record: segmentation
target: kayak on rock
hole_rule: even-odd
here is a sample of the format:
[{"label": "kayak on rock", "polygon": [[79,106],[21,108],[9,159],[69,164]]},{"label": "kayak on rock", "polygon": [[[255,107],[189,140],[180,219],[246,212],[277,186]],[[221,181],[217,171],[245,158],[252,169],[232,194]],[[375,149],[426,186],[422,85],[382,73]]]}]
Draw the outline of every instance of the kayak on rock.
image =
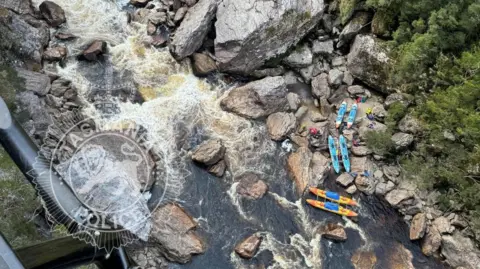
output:
[{"label": "kayak on rock", "polygon": [[314,207],[327,211],[344,216],[351,217],[355,217],[359,215],[351,210],[347,209],[346,209],[342,207],[335,203],[329,202],[323,202],[311,199],[306,199],[306,202]]},{"label": "kayak on rock", "polygon": [[343,164],[344,167],[347,172],[350,172],[350,163],[348,149],[346,141],[346,138],[342,135],[340,135],[339,141],[341,152]]},{"label": "kayak on rock", "polygon": [[344,100],[341,105],[338,111],[338,114],[336,120],[336,128],[339,128],[343,121],[343,119],[347,109],[347,104]]},{"label": "kayak on rock", "polygon": [[353,104],[350,111],[347,121],[347,129],[350,129],[352,126],[355,120],[356,114],[357,114],[358,106],[357,104]]},{"label": "kayak on rock", "polygon": [[314,187],[310,187],[309,190],[310,192],[319,197],[321,197],[329,200],[335,202],[346,205],[355,206],[357,206],[357,202],[352,199],[347,197],[341,196],[338,193],[329,191],[322,190]]},{"label": "kayak on rock", "polygon": [[328,139],[328,144],[331,157],[333,166],[336,173],[339,173],[340,171],[340,167],[338,157],[337,149],[336,147],[334,138],[331,136],[329,136]]}]

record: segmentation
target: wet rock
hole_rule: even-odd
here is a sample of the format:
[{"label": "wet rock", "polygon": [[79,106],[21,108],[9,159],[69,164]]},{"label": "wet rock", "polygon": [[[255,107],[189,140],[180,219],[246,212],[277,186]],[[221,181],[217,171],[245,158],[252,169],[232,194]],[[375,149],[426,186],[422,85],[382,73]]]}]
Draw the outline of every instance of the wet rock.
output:
[{"label": "wet rock", "polygon": [[354,179],[350,174],[345,172],[346,173],[342,173],[338,178],[337,176],[336,182],[342,186],[344,187],[348,187],[349,185],[353,183]]},{"label": "wet rock", "polygon": [[58,32],[53,36],[58,39],[64,41],[70,41],[75,39],[78,38],[78,37],[70,33],[62,32]]},{"label": "wet rock", "polygon": [[441,234],[445,234],[450,232],[451,227],[450,225],[450,221],[445,217],[442,216],[437,218],[433,221],[432,226],[436,226],[435,227]]},{"label": "wet rock", "polygon": [[366,156],[370,154],[372,154],[372,150],[365,146],[354,146],[351,148],[351,152],[356,156]]},{"label": "wet rock", "polygon": [[157,26],[151,22],[148,22],[147,27],[147,34],[150,35],[154,35],[157,29]]},{"label": "wet rock", "polygon": [[357,190],[357,188],[354,184],[352,185],[346,189],[346,192],[349,194],[354,194]]},{"label": "wet rock", "polygon": [[311,50],[307,45],[304,45],[300,46],[295,50],[288,56],[282,61],[287,65],[294,68],[301,68],[306,67],[312,64],[313,60],[313,55]]},{"label": "wet rock", "polygon": [[217,139],[212,139],[204,142],[197,147],[192,154],[192,160],[207,165],[212,165],[220,161],[224,156],[226,149],[221,140]]},{"label": "wet rock", "polygon": [[130,4],[131,4],[137,7],[144,7],[152,0],[130,0]]},{"label": "wet rock", "polygon": [[235,181],[239,181],[239,182],[236,188],[236,192],[242,196],[251,199],[256,200],[261,198],[265,195],[268,190],[267,184],[262,180],[260,175],[256,173],[252,172],[246,172],[236,178],[235,177]]},{"label": "wet rock", "polygon": [[288,156],[287,163],[288,170],[291,176],[294,181],[296,186],[297,192],[299,194],[303,193],[309,181],[309,165],[313,156],[309,149],[304,147],[300,147],[296,152],[292,153]]},{"label": "wet rock", "polygon": [[67,53],[67,49],[64,47],[59,46],[55,47],[49,48],[44,51],[43,58],[48,61],[58,61],[62,60],[66,57]]},{"label": "wet rock", "polygon": [[45,96],[49,91],[51,87],[50,79],[47,75],[40,73],[35,72],[20,68],[16,68],[17,74],[18,77],[24,80],[26,90],[31,91],[39,95],[40,96]]},{"label": "wet rock", "polygon": [[319,98],[323,98],[328,99],[331,95],[331,90],[328,82],[328,78],[329,76],[325,73],[323,73],[313,78],[311,85],[312,85],[312,93],[314,97]]},{"label": "wet rock", "polygon": [[412,143],[414,139],[413,135],[399,132],[399,133],[394,134],[391,139],[394,144],[396,150],[402,150],[408,148]]},{"label": "wet rock", "polygon": [[433,226],[431,226],[423,240],[421,245],[423,254],[427,256],[430,256],[437,252],[441,245],[442,239],[440,232]]},{"label": "wet rock", "polygon": [[188,7],[182,7],[178,9],[175,14],[174,21],[176,23],[180,22],[184,17],[186,14],[188,10]]},{"label": "wet rock", "polygon": [[333,69],[329,71],[328,80],[330,85],[334,86],[332,87],[337,87],[341,85],[343,78],[343,72],[338,69]]},{"label": "wet rock", "polygon": [[53,108],[60,108],[62,106],[63,102],[63,100],[62,99],[49,94],[47,94],[45,100],[47,105],[48,105]]},{"label": "wet rock", "polygon": [[388,95],[385,100],[384,104],[387,109],[394,103],[399,102],[401,103],[405,106],[409,106],[413,97],[406,94],[400,93],[394,93],[389,95]]},{"label": "wet rock", "polygon": [[222,177],[223,176],[225,172],[227,167],[226,164],[225,160],[220,160],[218,163],[214,164],[208,168],[209,173],[210,173],[218,177]]},{"label": "wet rock", "polygon": [[201,53],[194,53],[192,57],[193,59],[193,71],[195,75],[200,76],[205,76],[216,70],[217,68],[215,61],[209,56],[205,54]]},{"label": "wet rock", "polygon": [[412,262],[413,256],[411,252],[403,245],[399,243],[394,243],[392,253],[388,258],[388,262],[389,266],[388,268],[395,269],[417,269],[413,266]]},{"label": "wet rock", "polygon": [[412,193],[406,190],[400,189],[395,189],[386,194],[385,198],[389,204],[395,207],[396,207],[402,202],[413,197]]},{"label": "wet rock", "polygon": [[322,235],[323,237],[333,241],[342,242],[347,240],[347,235],[343,227],[337,224],[330,223],[323,229],[325,230],[323,234]]},{"label": "wet rock", "polygon": [[51,88],[50,93],[55,96],[58,97],[59,97],[63,96],[66,91],[70,88],[71,83],[69,80],[65,80],[65,79],[60,78],[55,80],[54,80],[51,85]]},{"label": "wet rock", "polygon": [[413,115],[408,114],[399,122],[398,127],[402,132],[407,133],[414,134],[418,134],[422,132],[422,125],[420,121],[412,116]]},{"label": "wet rock", "polygon": [[290,111],[294,111],[295,113],[299,107],[301,103],[301,101],[298,95],[298,94],[290,92],[291,93],[288,93],[286,97],[287,99],[288,104],[290,108]]},{"label": "wet rock", "polygon": [[69,101],[74,101],[76,99],[77,95],[77,91],[73,88],[69,88],[69,89],[65,91],[64,96],[65,99]]},{"label": "wet rock", "polygon": [[329,167],[330,159],[326,157],[322,154],[319,152],[314,152],[310,163],[310,176],[309,180],[308,185],[312,186],[316,186],[322,184],[323,184],[323,179],[324,179],[323,175],[329,170]]},{"label": "wet rock", "polygon": [[166,36],[162,34],[158,34],[160,35],[156,35],[152,36],[151,44],[155,47],[164,47],[167,43],[168,40]]},{"label": "wet rock", "polygon": [[357,35],[348,55],[348,59],[347,68],[355,78],[357,78],[376,90],[383,93],[389,93],[391,90],[387,84],[388,80],[388,68],[390,61],[388,54],[381,42],[369,35]]},{"label": "wet rock", "polygon": [[184,18],[180,25],[177,29],[170,45],[170,49],[173,55],[178,59],[182,59],[192,54],[200,48],[209,30],[217,8],[217,1],[213,0],[201,0],[196,4],[190,8]]},{"label": "wet rock", "polygon": [[66,19],[64,10],[57,4],[51,1],[45,1],[41,3],[39,7],[41,14],[48,24],[53,27],[57,27],[66,22]]},{"label": "wet rock", "polygon": [[106,53],[107,48],[107,44],[105,41],[101,41],[97,40],[90,44],[87,49],[85,49],[82,53],[83,58],[89,61],[95,61],[99,60],[101,56],[105,53]]},{"label": "wet rock", "polygon": [[[31,17],[18,15],[11,10],[1,9],[0,20],[0,31],[1,35],[0,42],[0,49],[2,52],[2,58],[10,62],[23,61],[32,61],[39,64],[41,63],[43,49],[48,44],[49,38],[49,31],[45,22],[35,20]],[[16,4],[9,4],[10,1],[6,2],[5,1],[0,3],[0,5],[6,5],[7,7]],[[25,1],[20,1],[16,9],[22,9],[23,3]]]},{"label": "wet rock", "polygon": [[323,15],[324,5],[323,1],[306,1],[302,5],[286,0],[281,0],[276,2],[251,0],[240,1],[234,0],[224,0],[219,6],[217,14],[215,48],[215,54],[219,62],[219,70],[236,73],[247,74],[260,67],[268,60],[284,53],[293,46],[317,25]]},{"label": "wet rock", "polygon": [[427,226],[427,219],[425,213],[419,213],[414,216],[410,228],[410,240],[417,240],[422,238],[425,234]]},{"label": "wet rock", "polygon": [[268,117],[266,122],[267,128],[269,134],[271,139],[278,141],[284,140],[289,134],[295,131],[296,125],[296,116],[292,113],[279,112],[272,114]]},{"label": "wet rock", "polygon": [[466,237],[462,236],[460,232],[455,232],[452,236],[448,235],[442,236],[441,244],[442,248],[441,253],[445,257],[448,264],[453,267],[458,267],[462,266],[468,269],[475,269],[479,267],[480,261],[480,254],[470,239]]},{"label": "wet rock", "polygon": [[241,257],[245,259],[251,259],[256,253],[257,252],[262,241],[262,237],[258,235],[255,234],[250,236],[245,239],[235,247],[235,252]]},{"label": "wet rock", "polygon": [[368,252],[360,250],[357,250],[353,255],[351,259],[352,265],[353,265],[355,269],[372,269],[376,268],[377,260],[377,258],[374,252]]},{"label": "wet rock", "polygon": [[340,48],[344,46],[349,44],[362,29],[366,29],[365,25],[366,26],[368,25],[370,18],[370,14],[366,12],[357,12],[355,15],[348,23],[343,29],[339,37],[339,41],[337,44],[337,48]]},{"label": "wet rock", "polygon": [[422,212],[423,206],[421,202],[419,202],[411,206],[407,207],[403,210],[403,213],[406,215],[415,215]]},{"label": "wet rock", "polygon": [[193,255],[203,253],[205,250],[205,246],[201,239],[196,234],[194,230],[197,225],[193,219],[186,213],[184,209],[174,204],[168,204],[159,208],[152,213],[153,228],[150,237],[153,242],[158,243],[160,248],[163,250],[163,254],[168,260],[182,263],[186,263],[190,261]]},{"label": "wet rock", "polygon": [[244,117],[254,119],[264,117],[276,112],[286,111],[288,107],[286,98],[287,92],[285,81],[282,77],[267,77],[267,78],[249,83],[244,86],[233,89],[228,94],[221,102],[221,106],[224,110],[232,112]]},{"label": "wet rock", "polygon": [[331,55],[333,53],[334,47],[333,40],[319,41],[321,40],[315,40],[313,43],[313,45],[312,50],[314,54],[317,54],[327,56]]},{"label": "wet rock", "polygon": [[375,193],[378,195],[384,196],[387,193],[394,189],[395,187],[394,183],[390,181],[386,182],[381,182],[376,185]]}]

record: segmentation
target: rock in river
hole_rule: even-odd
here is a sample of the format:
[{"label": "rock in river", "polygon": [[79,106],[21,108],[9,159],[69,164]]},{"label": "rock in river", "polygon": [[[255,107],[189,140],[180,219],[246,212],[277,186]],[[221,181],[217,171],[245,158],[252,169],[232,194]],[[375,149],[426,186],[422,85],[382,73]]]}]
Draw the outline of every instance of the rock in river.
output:
[{"label": "rock in river", "polygon": [[293,46],[317,25],[323,15],[324,7],[324,0],[315,1],[305,0],[294,1],[284,0],[268,0],[264,1],[252,0],[225,0],[220,2],[218,8],[216,25],[215,54],[219,62],[219,68],[224,71],[247,74],[262,66],[267,60],[286,52],[289,48]]},{"label": "rock in river", "polygon": [[331,223],[330,223],[323,229],[325,229],[324,233],[321,235],[324,237],[331,240],[340,242],[348,240],[347,239],[347,235],[343,227],[337,224]]},{"label": "rock in river", "polygon": [[106,53],[107,45],[106,41],[101,41],[97,40],[90,44],[87,49],[84,50],[82,54],[83,58],[89,61],[95,61],[99,60],[101,56],[105,53]]},{"label": "rock in river", "polygon": [[209,56],[205,54],[201,53],[194,53],[192,57],[193,59],[193,71],[195,75],[200,76],[205,76],[212,72],[216,70],[217,68],[215,61]]},{"label": "rock in river", "polygon": [[184,209],[175,204],[168,204],[155,210],[152,215],[153,225],[153,229],[150,236],[153,242],[160,244],[160,248],[164,250],[163,253],[168,260],[183,263],[188,263],[191,259],[192,255],[204,253],[205,249],[204,243],[202,241],[196,234],[194,230],[197,225],[193,219],[186,213]]},{"label": "rock in river", "polygon": [[426,230],[427,224],[427,219],[425,214],[423,213],[419,213],[414,216],[410,228],[410,240],[416,240],[421,239],[424,235]]},{"label": "rock in river", "polygon": [[266,184],[261,178],[259,174],[252,172],[246,172],[234,179],[239,182],[236,188],[236,192],[242,196],[249,198],[254,200],[262,198],[268,190],[268,186]]},{"label": "rock in river", "polygon": [[254,234],[245,239],[235,247],[235,252],[240,256],[243,258],[248,259],[252,258],[256,253],[262,241],[262,237],[258,235]]},{"label": "rock in river", "polygon": [[368,252],[360,250],[357,250],[353,255],[351,259],[351,261],[355,269],[374,269],[377,263],[377,258],[374,252]]},{"label": "rock in river", "polygon": [[225,147],[221,140],[216,139],[212,139],[204,142],[195,149],[192,155],[192,159],[197,162],[207,165],[212,165],[218,162],[223,159],[225,152]]},{"label": "rock in river", "polygon": [[192,54],[200,48],[209,30],[217,8],[217,0],[201,0],[188,10],[188,11],[180,25],[175,32],[170,45],[170,49],[173,55],[178,59],[182,59]]},{"label": "rock in river", "polygon": [[265,117],[276,112],[279,112],[288,110],[288,103],[286,98],[287,90],[284,78],[279,76],[277,77],[267,77],[261,80],[251,82],[241,87],[236,88],[230,91],[227,95],[221,102],[221,106],[224,110],[232,112],[244,117],[254,119]]},{"label": "rock in river", "polygon": [[442,239],[440,232],[433,226],[432,225],[423,240],[421,245],[423,254],[427,256],[430,256],[434,254],[440,248]]},{"label": "rock in river", "polygon": [[57,4],[51,1],[45,1],[40,4],[39,8],[41,13],[44,18],[48,23],[50,25],[53,27],[57,27],[62,24],[66,22],[66,19],[64,10]]},{"label": "rock in river", "polygon": [[295,152],[289,155],[287,163],[288,170],[295,183],[298,195],[299,194],[303,193],[309,181],[309,166],[312,158],[312,154],[309,149],[305,147],[301,147]]},{"label": "rock in river", "polygon": [[357,35],[349,53],[348,56],[347,68],[354,77],[362,81],[379,92],[385,93],[389,93],[391,90],[388,84],[388,67],[390,63],[390,60],[388,56],[388,52],[377,39],[370,35]]},{"label": "rock in river", "polygon": [[296,125],[296,116],[292,113],[279,112],[272,114],[268,117],[266,122],[267,126],[268,132],[272,140],[280,141],[285,139],[289,134],[295,131]]}]

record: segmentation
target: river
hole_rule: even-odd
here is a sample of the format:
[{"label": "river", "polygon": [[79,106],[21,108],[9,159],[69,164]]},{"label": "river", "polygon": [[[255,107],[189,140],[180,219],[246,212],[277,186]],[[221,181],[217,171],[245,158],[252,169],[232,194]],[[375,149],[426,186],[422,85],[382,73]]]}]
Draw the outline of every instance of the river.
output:
[{"label": "river", "polygon": [[[199,223],[198,231],[206,241],[207,249],[205,253],[194,257],[192,262],[185,265],[171,264],[170,268],[206,268],[210,269],[249,268],[293,269],[298,268],[354,268],[351,261],[355,252],[372,253],[377,261],[375,268],[408,268],[395,265],[399,256],[411,252],[413,267],[418,268],[443,268],[439,262],[423,256],[418,243],[412,243],[408,237],[408,228],[399,214],[374,196],[359,195],[355,197],[360,203],[358,222],[312,208],[304,202],[304,198],[295,194],[293,181],[288,177],[286,169],[286,158],[288,154],[281,146],[268,138],[264,123],[249,121],[221,110],[219,104],[221,93],[233,86],[235,82],[227,84],[217,77],[215,84],[190,75],[188,65],[176,63],[167,50],[145,47],[142,41],[147,38],[145,25],[137,22],[128,24],[125,9],[126,1],[89,0],[53,0],[65,9],[69,32],[80,37],[75,41],[66,43],[70,56],[78,53],[84,45],[96,39],[108,40],[110,57],[105,63],[87,64],[78,62],[75,57],[69,57],[64,67],[50,65],[45,67],[72,81],[86,100],[91,101],[95,89],[105,85],[113,90],[138,89],[156,93],[143,103],[122,102],[116,120],[132,120],[146,128],[154,141],[170,156],[163,164],[164,177],[173,187],[170,199],[182,205]],[[221,138],[226,146],[230,172],[222,179],[214,177],[192,163],[187,152],[206,138]],[[235,184],[232,178],[246,171],[255,171],[262,174],[265,182],[269,185],[269,192],[261,199],[253,201],[241,199],[235,192]],[[235,244],[253,232],[260,232],[264,238],[258,253],[250,262],[239,258],[233,251]],[[317,228],[330,222],[339,223],[346,227],[348,239],[345,243],[333,243],[320,237],[316,232]],[[323,187],[342,192],[335,183],[335,175],[330,173]],[[183,141],[183,150],[179,150],[178,128],[190,135]],[[35,0],[34,4],[38,6],[41,1]]]}]

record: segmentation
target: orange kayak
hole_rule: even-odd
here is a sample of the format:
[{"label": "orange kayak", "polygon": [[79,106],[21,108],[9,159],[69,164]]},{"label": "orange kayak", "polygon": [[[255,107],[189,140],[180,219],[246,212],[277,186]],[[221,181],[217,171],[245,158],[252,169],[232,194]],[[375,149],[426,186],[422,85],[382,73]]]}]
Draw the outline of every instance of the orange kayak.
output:
[{"label": "orange kayak", "polygon": [[354,217],[358,216],[358,214],[348,209],[346,209],[342,207],[337,204],[329,202],[323,202],[311,199],[306,199],[307,203],[317,208],[337,214],[344,216],[350,217]]},{"label": "orange kayak", "polygon": [[341,196],[337,193],[335,192],[325,191],[317,188],[311,187],[309,189],[311,193],[312,193],[317,196],[324,198],[337,203],[346,205],[357,206],[357,202],[352,199],[347,197]]}]

